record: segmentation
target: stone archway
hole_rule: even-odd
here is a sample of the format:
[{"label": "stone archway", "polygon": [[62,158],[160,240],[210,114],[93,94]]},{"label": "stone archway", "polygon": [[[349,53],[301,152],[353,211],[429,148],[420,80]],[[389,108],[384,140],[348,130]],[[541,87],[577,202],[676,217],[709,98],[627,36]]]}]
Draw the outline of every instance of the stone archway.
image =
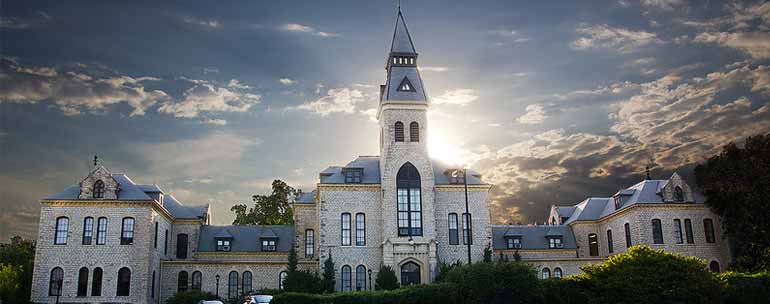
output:
[{"label": "stone archway", "polygon": [[409,261],[401,265],[400,269],[401,275],[401,285],[403,286],[407,285],[420,284],[421,282],[421,269],[420,265],[412,261]]}]

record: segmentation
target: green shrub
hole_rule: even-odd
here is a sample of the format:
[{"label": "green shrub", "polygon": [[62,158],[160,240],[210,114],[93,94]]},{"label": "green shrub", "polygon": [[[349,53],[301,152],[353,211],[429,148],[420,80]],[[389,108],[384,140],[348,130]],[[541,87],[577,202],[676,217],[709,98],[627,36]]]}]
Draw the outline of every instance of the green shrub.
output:
[{"label": "green shrub", "polygon": [[449,304],[464,303],[459,298],[457,285],[443,283],[439,284],[418,285],[400,288],[395,290],[385,291],[340,292],[332,294],[322,294],[322,295],[298,293],[285,293],[277,295],[271,303],[276,304],[356,304],[360,303],[375,304]]},{"label": "green shrub", "polygon": [[612,256],[602,264],[582,267],[584,273],[575,279],[584,280],[592,303],[719,303],[720,284],[714,275],[708,271],[705,262],[695,257],[687,257],[641,246],[636,246],[629,249],[626,253]]},{"label": "green shrub", "polygon": [[297,270],[288,273],[284,282],[284,289],[288,292],[317,293],[322,293],[323,289],[321,278],[316,274],[318,273],[308,270]]},{"label": "green shrub", "polygon": [[390,266],[381,265],[375,281],[375,290],[393,290],[399,287],[398,281],[394,271]]},{"label": "green shrub", "polygon": [[457,267],[448,272],[445,282],[454,283],[458,287],[461,298],[467,303],[539,303],[539,283],[535,269],[523,263],[515,262],[501,262],[497,263],[478,263]]},{"label": "green shrub", "polygon": [[177,293],[166,301],[166,304],[184,304],[197,303],[201,300],[215,300],[219,299],[215,295],[210,293],[197,290],[190,290],[186,291]]},{"label": "green shrub", "polygon": [[554,278],[540,281],[542,297],[542,303],[555,304],[585,304],[589,303],[588,296],[583,288],[584,282],[578,278],[569,277],[561,279]]},{"label": "green shrub", "polygon": [[730,304],[767,303],[770,299],[770,273],[765,272],[754,274],[750,274],[730,272],[720,274],[720,278],[723,283],[722,294],[723,304]]}]

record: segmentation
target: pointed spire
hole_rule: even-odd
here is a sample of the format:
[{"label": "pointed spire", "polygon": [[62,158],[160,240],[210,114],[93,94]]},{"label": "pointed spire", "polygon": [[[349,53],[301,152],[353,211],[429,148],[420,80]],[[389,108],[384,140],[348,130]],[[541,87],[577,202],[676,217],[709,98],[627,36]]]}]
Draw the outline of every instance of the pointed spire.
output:
[{"label": "pointed spire", "polygon": [[650,166],[646,166],[646,180],[651,180],[650,170]]},{"label": "pointed spire", "polygon": [[98,166],[98,157],[95,153],[93,161],[94,163],[94,167]]},{"label": "pointed spire", "polygon": [[394,33],[390,53],[406,53],[415,54],[416,52],[412,39],[410,35],[403,16],[399,2],[398,13]]}]

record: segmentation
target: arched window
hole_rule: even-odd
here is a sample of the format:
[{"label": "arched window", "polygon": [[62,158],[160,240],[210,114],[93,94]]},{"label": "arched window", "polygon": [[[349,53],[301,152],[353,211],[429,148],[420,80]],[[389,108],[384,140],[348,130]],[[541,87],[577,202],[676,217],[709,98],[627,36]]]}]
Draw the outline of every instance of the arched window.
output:
[{"label": "arched window", "polygon": [[614,252],[614,243],[613,239],[612,230],[607,230],[607,241],[608,251],[610,254]]},{"label": "arched window", "polygon": [[356,216],[356,246],[365,246],[366,244],[365,218],[365,214],[363,213],[357,213]]},{"label": "arched window", "polygon": [[347,265],[345,265],[341,267],[342,291],[351,291],[351,267]]},{"label": "arched window", "polygon": [[246,293],[252,291],[253,287],[252,286],[252,273],[249,271],[245,271],[242,275],[242,293]]},{"label": "arched window", "polygon": [[178,234],[177,236],[176,257],[179,259],[185,259],[187,258],[188,246],[188,235],[186,234]]},{"label": "arched window", "polygon": [[129,268],[123,267],[118,271],[117,288],[116,296],[129,296],[130,292],[131,272]]},{"label": "arched window", "polygon": [[314,256],[314,230],[312,229],[306,229],[305,234],[305,254],[306,258],[310,258]]},{"label": "arched window", "polygon": [[351,217],[350,213],[342,213],[341,216],[341,245],[344,246],[350,246],[351,244]]},{"label": "arched window", "polygon": [[98,245],[102,245],[106,244],[107,222],[107,218],[105,217],[99,217],[97,221],[97,225],[96,244]]},{"label": "arched window", "polygon": [[82,267],[79,271],[78,282],[77,296],[87,296],[88,282],[89,271],[86,267]]},{"label": "arched window", "polygon": [[674,200],[677,202],[685,202],[684,195],[682,188],[680,186],[676,186],[674,189]]},{"label": "arched window", "polygon": [[656,244],[664,244],[661,222],[659,219],[653,219],[652,221],[652,225],[653,243]]},{"label": "arched window", "polygon": [[67,243],[68,229],[68,217],[57,217],[55,225],[55,236],[54,245],[63,245]]},{"label": "arched window", "polygon": [[561,268],[557,267],[553,269],[553,277],[556,278],[562,278],[562,272]]},{"label": "arched window", "polygon": [[449,239],[449,245],[458,245],[459,243],[458,228],[458,218],[456,213],[450,213],[448,216]]},{"label": "arched window", "polygon": [[630,229],[630,225],[629,223],[625,223],[624,226],[625,234],[626,248],[630,248],[632,245]]},{"label": "arched window", "polygon": [[592,233],[588,235],[589,249],[589,255],[592,256],[598,256],[599,254],[599,249],[598,238],[596,234]]},{"label": "arched window", "polygon": [[398,236],[422,236],[421,187],[420,174],[412,164],[407,162],[399,170],[397,174],[397,204]]},{"label": "arched window", "polygon": [[102,269],[97,267],[93,270],[92,285],[92,291],[91,295],[94,296],[101,296],[102,282],[103,273]]},{"label": "arched window", "polygon": [[421,277],[420,266],[413,262],[407,262],[401,266],[401,285],[404,286],[416,284],[421,284]]},{"label": "arched window", "polygon": [[551,273],[549,268],[543,268],[541,272],[542,274],[542,279],[549,279],[551,277]]},{"label": "arched window", "polygon": [[366,290],[366,269],[364,265],[358,265],[356,269],[356,291]]},{"label": "arched window", "polygon": [[184,271],[180,271],[178,274],[178,292],[183,292],[187,290],[188,288],[188,272]]},{"label": "arched window", "polygon": [[239,296],[238,291],[238,274],[236,271],[232,271],[229,273],[228,282],[228,298],[231,299],[235,298]]},{"label": "arched window", "polygon": [[200,271],[196,271],[192,273],[192,280],[191,289],[196,290],[201,290],[202,280],[202,274]]},{"label": "arched window", "polygon": [[394,126],[394,130],[395,134],[394,133],[395,141],[398,142],[403,142],[404,140],[404,126],[402,122],[398,121],[399,122],[396,122]]},{"label": "arched window", "polygon": [[62,289],[63,279],[64,273],[62,268],[58,267],[52,269],[50,277],[49,286],[49,296],[58,296],[62,295]]},{"label": "arched window", "polygon": [[704,219],[703,221],[704,227],[704,231],[707,244],[708,243],[715,243],[715,234],[714,230],[713,221],[710,219]]},{"label": "arched window", "polygon": [[105,188],[104,182],[100,181],[102,180],[98,180],[94,183],[93,188],[93,198],[97,199],[98,198],[104,198]]},{"label": "arched window", "polygon": [[82,242],[83,245],[91,245],[93,237],[93,229],[94,221],[93,217],[86,217],[84,220]]},{"label": "arched window", "polygon": [[127,217],[122,219],[121,240],[121,245],[128,245],[133,244],[135,219],[131,217]]},{"label": "arched window", "polygon": [[709,267],[710,271],[715,272],[720,272],[720,266],[718,262],[716,261],[712,261],[709,263]]},{"label": "arched window", "polygon": [[419,142],[420,135],[419,134],[419,124],[416,122],[411,122],[410,125],[410,141],[413,142]]},{"label": "arched window", "polygon": [[283,290],[285,286],[284,284],[287,276],[287,272],[286,271],[282,271],[279,275],[279,289]]}]

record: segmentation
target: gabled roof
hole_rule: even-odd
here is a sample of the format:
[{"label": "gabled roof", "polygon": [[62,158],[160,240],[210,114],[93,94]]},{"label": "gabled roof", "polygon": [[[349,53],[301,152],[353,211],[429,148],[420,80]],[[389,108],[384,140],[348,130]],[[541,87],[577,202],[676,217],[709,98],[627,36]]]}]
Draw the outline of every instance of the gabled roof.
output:
[{"label": "gabled roof", "polygon": [[200,227],[200,234],[198,248],[199,252],[216,252],[216,237],[224,235],[230,235],[232,239],[230,244],[231,248],[231,252],[261,252],[261,247],[260,238],[277,238],[276,247],[276,252],[288,252],[294,243],[295,234],[293,225],[276,225],[242,226],[235,225],[225,226],[215,226],[205,225]]},{"label": "gabled roof", "polygon": [[172,194],[164,195],[163,203],[163,207],[176,219],[197,219],[202,217],[208,213],[208,205],[198,206],[188,206],[182,205]]},{"label": "gabled roof", "polygon": [[315,199],[317,191],[315,190],[314,190],[310,192],[304,192],[298,193],[297,197],[296,197],[294,202],[298,204],[311,204],[315,203]]},{"label": "gabled roof", "polygon": [[571,228],[569,226],[561,225],[527,226],[529,225],[494,225],[491,227],[492,233],[492,237],[493,249],[499,250],[503,249],[507,249],[506,237],[521,237],[522,250],[531,249],[549,249],[549,241],[547,237],[554,237],[558,236],[562,237],[563,249],[573,249],[577,248],[575,238]]},{"label": "gabled roof", "polygon": [[399,6],[397,18],[390,51],[392,53],[416,53],[416,51],[412,40],[407,27],[401,11]]}]

